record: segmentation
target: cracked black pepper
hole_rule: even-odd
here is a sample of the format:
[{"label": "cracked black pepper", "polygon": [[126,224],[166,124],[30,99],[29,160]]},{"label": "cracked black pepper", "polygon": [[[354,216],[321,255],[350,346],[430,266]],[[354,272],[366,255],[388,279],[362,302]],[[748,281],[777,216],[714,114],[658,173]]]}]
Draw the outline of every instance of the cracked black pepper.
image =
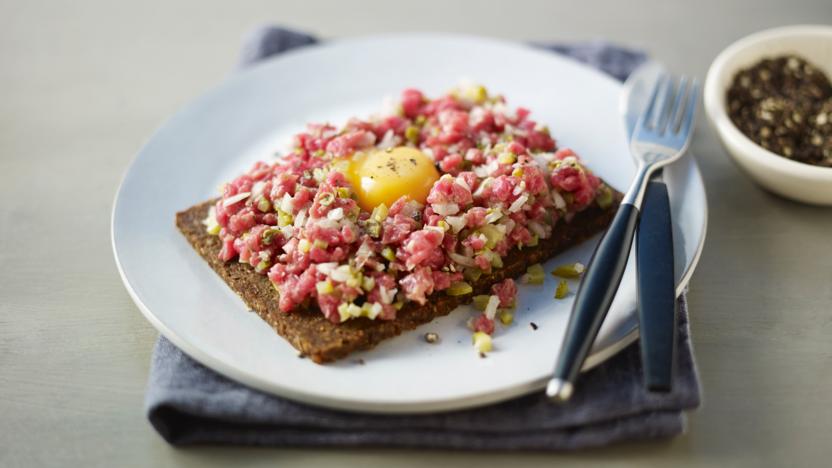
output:
[{"label": "cracked black pepper", "polygon": [[761,146],[777,154],[796,161],[819,166],[832,167],[832,86],[828,77],[818,68],[795,54],[763,59],[749,68],[743,69],[736,74],[726,96],[729,116],[740,131]]}]

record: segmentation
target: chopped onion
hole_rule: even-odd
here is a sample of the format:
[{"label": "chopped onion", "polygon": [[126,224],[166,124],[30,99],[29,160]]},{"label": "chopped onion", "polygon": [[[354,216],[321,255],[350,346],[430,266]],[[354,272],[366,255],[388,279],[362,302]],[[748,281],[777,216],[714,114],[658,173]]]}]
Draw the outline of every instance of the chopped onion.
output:
[{"label": "chopped onion", "polygon": [[296,239],[290,239],[285,245],[284,243],[283,249],[286,253],[291,255],[295,250],[297,248],[298,240]]},{"label": "chopped onion", "polygon": [[446,216],[445,220],[451,227],[454,234],[458,233],[465,228],[466,224],[466,220],[465,220],[464,216]]},{"label": "chopped onion", "polygon": [[490,224],[494,223],[499,220],[503,216],[502,212],[498,209],[493,209],[490,213],[486,214],[485,219],[486,223]]},{"label": "chopped onion", "polygon": [[389,290],[383,286],[379,286],[379,296],[383,304],[391,304],[393,301],[398,291],[397,288],[394,288]]},{"label": "chopped onion", "polygon": [[471,109],[469,116],[469,126],[474,127],[478,123],[485,117],[486,113],[484,108],[480,106],[476,106]]},{"label": "chopped onion", "polygon": [[247,199],[251,194],[250,192],[242,192],[244,193],[239,193],[228,198],[223,201],[223,207],[228,207],[240,201]]},{"label": "chopped onion", "polygon": [[542,170],[548,173],[548,163],[553,159],[554,155],[553,153],[536,153],[538,154],[533,154],[533,158],[538,167]]},{"label": "chopped onion", "polygon": [[381,140],[376,146],[382,149],[388,149],[393,147],[397,144],[396,140],[396,136],[392,129],[386,131]]},{"label": "chopped onion", "polygon": [[306,225],[305,224],[307,213],[307,211],[308,210],[304,209],[299,212],[295,218],[294,225],[294,227],[298,228],[302,228]]},{"label": "chopped onion", "polygon": [[329,211],[327,214],[327,218],[331,220],[336,221],[343,219],[344,215],[344,211],[343,208],[339,207]]},{"label": "chopped onion", "polygon": [[541,238],[549,237],[545,227],[540,223],[536,221],[529,221],[527,226],[533,233],[537,235]]},{"label": "chopped onion", "polygon": [[422,229],[426,230],[430,230],[438,232],[444,234],[445,230],[440,226],[426,226]]},{"label": "chopped onion", "polygon": [[383,308],[381,304],[377,302],[373,302],[369,307],[367,318],[374,319],[382,312]]},{"label": "chopped onion", "polygon": [[525,181],[521,181],[513,190],[513,195],[518,195],[525,191],[526,189],[526,185]]},{"label": "chopped onion", "polygon": [[494,180],[493,177],[486,177],[479,185],[478,187],[473,194],[473,197],[480,197],[486,188],[487,188],[492,184]]},{"label": "chopped onion", "polygon": [[221,227],[218,223],[216,217],[216,211],[215,206],[212,205],[209,209],[208,215],[202,222],[206,228],[206,232],[212,235],[216,235],[220,233]]},{"label": "chopped onion", "polygon": [[292,197],[287,193],[285,193],[281,201],[280,208],[283,211],[292,215],[293,209]]},{"label": "chopped onion", "polygon": [[460,254],[453,252],[448,253],[449,258],[458,264],[463,266],[470,267],[475,267],[476,264],[473,258],[464,256]]},{"label": "chopped onion", "polygon": [[565,209],[567,204],[565,200],[557,190],[552,190],[552,196],[554,204],[557,209],[561,210]]},{"label": "chopped onion", "polygon": [[334,229],[339,227],[339,223],[334,220],[326,218],[320,218],[314,221],[320,228],[325,229]]},{"label": "chopped onion", "polygon": [[485,164],[473,167],[473,172],[479,177],[487,177],[494,173],[497,168],[498,168],[498,164],[496,160],[493,160]]},{"label": "chopped onion", "polygon": [[338,264],[334,262],[328,262],[324,263],[320,263],[316,265],[316,267],[317,271],[325,275],[330,275],[333,270]]},{"label": "chopped onion", "polygon": [[265,182],[261,181],[259,181],[252,185],[251,194],[252,198],[256,198],[263,194],[265,187]]},{"label": "chopped onion", "polygon": [[486,307],[484,313],[490,320],[493,320],[495,316],[500,302],[499,297],[495,295],[490,295],[489,299]]},{"label": "chopped onion", "polygon": [[351,267],[348,265],[341,265],[336,268],[334,268],[330,274],[330,277],[334,280],[340,282],[346,282],[354,276]]},{"label": "chopped onion", "polygon": [[514,213],[520,211],[528,200],[528,194],[524,194],[519,197],[510,205],[509,210],[510,213]]},{"label": "chopped onion", "polygon": [[438,204],[433,204],[431,205],[434,212],[438,214],[443,216],[454,215],[459,212],[459,205],[455,203],[442,203]]}]

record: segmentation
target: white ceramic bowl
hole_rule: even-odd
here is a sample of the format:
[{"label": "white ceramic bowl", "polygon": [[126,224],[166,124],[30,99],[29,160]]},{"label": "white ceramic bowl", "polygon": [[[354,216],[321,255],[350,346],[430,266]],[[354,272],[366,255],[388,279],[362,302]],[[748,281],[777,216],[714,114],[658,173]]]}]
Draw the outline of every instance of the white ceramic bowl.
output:
[{"label": "white ceramic bowl", "polygon": [[726,149],[740,167],[763,187],[782,196],[810,204],[832,205],[832,168],[822,167],[796,162],[771,152],[756,144],[735,127],[726,111],[725,94],[735,75],[739,70],[753,65],[763,58],[792,53],[800,55],[822,70],[828,76],[832,76],[832,26],[811,26],[807,25],[776,28],[756,33],[735,42],[718,55],[709,69],[704,88],[704,102],[707,115]]}]

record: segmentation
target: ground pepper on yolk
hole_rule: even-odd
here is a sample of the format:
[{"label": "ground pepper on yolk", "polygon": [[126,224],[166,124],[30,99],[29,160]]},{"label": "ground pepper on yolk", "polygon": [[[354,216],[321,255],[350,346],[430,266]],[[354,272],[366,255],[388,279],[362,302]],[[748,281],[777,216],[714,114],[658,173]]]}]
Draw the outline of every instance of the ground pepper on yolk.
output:
[{"label": "ground pepper on yolk", "polygon": [[433,185],[440,177],[432,159],[417,149],[409,147],[397,147],[386,150],[378,150],[368,153],[356,153],[350,160],[346,173],[355,193],[359,206],[366,211],[371,211],[377,206],[383,203],[389,207],[402,196],[407,195],[412,199],[424,204]]}]

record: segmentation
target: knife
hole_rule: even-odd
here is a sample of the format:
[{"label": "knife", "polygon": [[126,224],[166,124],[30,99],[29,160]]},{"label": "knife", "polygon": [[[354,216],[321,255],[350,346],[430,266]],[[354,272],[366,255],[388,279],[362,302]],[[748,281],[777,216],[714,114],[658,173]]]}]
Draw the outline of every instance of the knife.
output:
[{"label": "knife", "polygon": [[[672,224],[667,188],[663,181],[661,169],[653,178],[647,187],[636,237],[636,247],[638,306],[638,314],[640,326],[640,343],[645,385],[649,391],[666,392],[671,390],[675,364],[676,334],[676,305]],[[624,117],[628,138],[632,135],[637,120],[650,98],[650,92],[661,74],[665,71],[661,65],[649,60],[633,72],[625,83],[621,98],[621,111]]]}]

